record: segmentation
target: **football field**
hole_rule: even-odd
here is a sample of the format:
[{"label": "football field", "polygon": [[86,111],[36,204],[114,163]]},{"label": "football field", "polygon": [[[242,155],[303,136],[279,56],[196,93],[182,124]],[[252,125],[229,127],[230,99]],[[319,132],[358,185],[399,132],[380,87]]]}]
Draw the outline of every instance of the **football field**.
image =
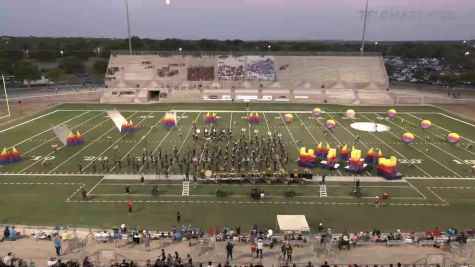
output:
[{"label": "football field", "polygon": [[[305,214],[312,225],[322,221],[338,229],[354,227],[379,227],[383,229],[410,227],[420,228],[458,224],[468,228],[475,217],[471,211],[475,206],[475,174],[471,171],[475,161],[475,123],[432,107],[397,107],[397,118],[389,119],[386,114],[389,107],[350,107],[356,111],[354,119],[343,116],[349,107],[330,105],[320,105],[323,112],[318,118],[312,114],[313,105],[289,104],[208,104],[126,105],[64,104],[55,108],[12,122],[0,125],[0,146],[10,149],[14,147],[21,153],[21,161],[0,165],[0,202],[3,207],[2,220],[6,222],[37,224],[57,224],[111,226],[126,222],[130,225],[168,227],[172,226],[175,212],[180,210],[186,223],[205,227],[237,224],[249,225],[256,221],[274,227],[276,214]],[[346,145],[360,149],[364,156],[370,148],[380,149],[385,157],[395,156],[398,160],[397,170],[404,175],[404,180],[390,181],[376,178],[377,170],[370,167],[362,174],[355,177],[344,170],[345,162],[336,170],[312,168],[315,179],[307,184],[263,184],[219,185],[211,183],[192,183],[189,197],[182,197],[183,168],[176,160],[168,169],[171,179],[164,179],[164,167],[141,165],[138,171],[126,163],[129,157],[140,161],[144,151],[184,154],[195,145],[193,124],[200,130],[207,126],[204,117],[208,112],[217,112],[216,129],[230,129],[233,135],[248,138],[252,136],[267,137],[269,133],[280,136],[288,153],[288,161],[283,167],[289,171],[304,172],[297,162],[300,147],[315,149],[320,142],[333,148],[340,148]],[[51,128],[62,123],[85,137],[85,144],[71,147],[63,146]],[[122,135],[105,111],[115,108],[136,125],[135,133]],[[167,111],[177,114],[177,127],[169,129],[161,124]],[[254,186],[266,191],[266,197],[260,201],[251,200],[249,194]],[[323,174],[327,175],[327,198],[320,198],[318,181]],[[355,178],[362,180],[362,198],[356,198],[351,195]],[[357,123],[382,124],[378,131],[356,129]],[[262,121],[250,128],[246,117],[251,113],[258,113]],[[373,202],[374,196],[386,193],[390,196],[377,209]],[[460,135],[460,141],[455,144],[448,143],[445,136],[453,131]],[[118,158],[123,164],[105,167],[98,162]],[[401,141],[401,136],[409,131],[416,138],[409,145]],[[135,204],[135,212],[132,217],[126,214],[126,204],[129,200]],[[418,125],[423,120],[430,120],[433,127],[425,131]],[[327,120],[336,120],[336,127],[329,132],[325,126]],[[153,184],[159,184],[160,196],[151,196]],[[83,201],[80,192],[84,187],[89,196],[87,203]],[[293,121],[286,123],[283,118],[285,114],[293,114]],[[141,184],[138,179],[142,173],[146,176],[145,183]],[[216,197],[217,189],[226,192],[225,196]],[[132,194],[125,194],[124,187],[131,186]],[[293,191],[296,196],[288,197],[288,191]]]}]

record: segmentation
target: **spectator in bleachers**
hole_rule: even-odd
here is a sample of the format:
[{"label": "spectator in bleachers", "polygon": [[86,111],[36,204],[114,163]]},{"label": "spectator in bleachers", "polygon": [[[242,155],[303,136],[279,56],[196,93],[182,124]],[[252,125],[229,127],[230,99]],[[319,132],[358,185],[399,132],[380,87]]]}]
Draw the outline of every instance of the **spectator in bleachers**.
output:
[{"label": "spectator in bleachers", "polygon": [[51,257],[47,262],[47,267],[52,267],[56,266],[57,262],[57,260],[53,257]]}]

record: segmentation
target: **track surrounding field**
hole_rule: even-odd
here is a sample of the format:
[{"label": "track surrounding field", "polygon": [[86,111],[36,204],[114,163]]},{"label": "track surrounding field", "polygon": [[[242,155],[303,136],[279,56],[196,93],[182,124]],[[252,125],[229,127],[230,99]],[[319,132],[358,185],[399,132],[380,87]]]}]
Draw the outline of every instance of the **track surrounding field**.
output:
[{"label": "track surrounding field", "polygon": [[[8,222],[78,224],[112,226],[126,221],[131,225],[168,227],[174,222],[174,214],[179,209],[184,215],[184,223],[204,226],[232,224],[249,225],[257,220],[273,227],[276,214],[306,214],[311,223],[325,222],[339,229],[352,225],[359,228],[378,227],[385,229],[412,227],[420,228],[451,225],[456,217],[456,223],[468,227],[475,217],[470,211],[475,206],[475,174],[470,171],[475,162],[475,148],[467,146],[475,141],[475,123],[430,107],[399,107],[397,118],[390,120],[386,116],[387,107],[352,107],[358,112],[354,120],[343,117],[346,106],[321,106],[325,112],[318,119],[311,114],[312,105],[259,105],[231,104],[155,106],[74,105],[70,104],[12,123],[0,125],[0,145],[8,148],[15,147],[22,153],[22,161],[0,167],[0,204],[5,207],[2,220]],[[353,187],[352,178],[342,169],[331,171],[316,168],[311,170],[317,181],[322,173],[330,177],[327,186],[328,198],[320,198],[318,184],[304,185],[257,185],[267,193],[265,199],[257,202],[249,198],[250,186],[202,184],[192,185],[190,197],[181,197],[181,182],[163,180],[163,169],[143,168],[139,171],[147,176],[145,185],[139,185],[137,173],[127,166],[112,166],[108,171],[92,163],[107,158],[140,157],[144,151],[172,151],[175,146],[181,153],[192,146],[192,122],[199,127],[205,126],[204,114],[215,110],[219,117],[217,128],[231,128],[233,135],[257,135],[267,136],[268,132],[281,134],[289,155],[288,170],[301,169],[296,163],[299,147],[315,148],[320,141],[335,148],[346,144],[362,150],[364,155],[370,147],[381,148],[385,157],[394,156],[398,157],[398,170],[405,175],[405,180],[397,182],[374,181],[365,177],[376,176],[374,170],[367,171],[362,177],[363,197],[356,200],[351,194]],[[86,142],[83,146],[63,147],[50,128],[59,124],[64,124],[85,136]],[[127,118],[132,120],[137,126],[135,133],[122,136],[104,110],[116,108]],[[357,122],[375,122],[391,127],[387,132],[370,132],[353,129],[351,124]],[[165,112],[170,110],[177,111],[178,129],[169,130],[160,124]],[[262,123],[250,129],[246,119],[248,112],[260,112]],[[462,137],[458,144],[449,144],[445,139],[448,132],[458,132]],[[404,132],[412,132],[416,138],[412,144],[405,144],[399,140]],[[374,196],[388,193],[390,198],[377,208],[373,202]],[[327,119],[337,120],[337,127],[326,135],[324,124]],[[152,184],[159,178],[161,196],[151,196]],[[422,119],[432,120],[432,129],[424,131],[418,125]],[[136,207],[133,216],[127,216],[125,210],[127,201],[132,201]],[[170,167],[170,173],[176,177],[183,175],[177,162]],[[282,116],[289,112],[295,117],[291,123],[284,123]],[[89,202],[83,202],[80,191],[83,187],[89,194]],[[214,195],[217,189],[225,191],[228,196],[219,198]],[[285,191],[295,190],[296,197],[285,197]],[[132,194],[126,195],[123,188],[131,184]],[[104,175],[111,175],[120,178],[104,179]],[[48,167],[41,164],[45,159],[51,163]],[[56,144],[60,147],[56,153],[51,148]]]}]

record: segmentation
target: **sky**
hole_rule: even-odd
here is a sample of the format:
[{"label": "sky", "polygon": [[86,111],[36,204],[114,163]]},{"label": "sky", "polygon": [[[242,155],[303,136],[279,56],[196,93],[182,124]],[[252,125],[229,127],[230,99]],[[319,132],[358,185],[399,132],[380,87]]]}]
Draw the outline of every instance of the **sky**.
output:
[{"label": "sky", "polygon": [[[360,40],[362,36],[364,8],[367,0],[172,0],[168,6],[164,0],[129,0],[131,34],[143,38],[163,39],[167,38],[196,39],[287,40]],[[67,36],[125,38],[127,34],[125,0],[0,0],[0,35],[15,36],[43,36],[62,37]],[[456,40],[475,39],[475,0],[369,0],[366,39],[375,41],[396,40]]]}]

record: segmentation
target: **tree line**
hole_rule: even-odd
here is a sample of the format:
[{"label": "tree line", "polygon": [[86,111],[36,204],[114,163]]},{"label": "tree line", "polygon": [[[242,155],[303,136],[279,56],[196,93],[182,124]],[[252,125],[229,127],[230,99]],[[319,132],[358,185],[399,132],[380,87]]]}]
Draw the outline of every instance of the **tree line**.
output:
[{"label": "tree line", "polygon": [[[82,73],[86,71],[84,62],[91,58],[95,60],[91,70],[97,73],[104,74],[107,67],[107,62],[112,50],[128,50],[128,39],[92,38],[60,38],[38,37],[8,37],[2,36],[0,40],[0,72],[17,76],[21,78],[33,80],[39,76],[42,71],[54,76],[59,76],[67,74]],[[358,52],[362,43],[354,41],[259,41],[227,40],[213,40],[207,39],[195,40],[166,39],[160,40],[141,38],[134,36],[132,40],[133,51],[176,51],[180,48],[184,51],[234,51],[257,52],[261,51],[282,52],[290,51],[305,52]],[[408,58],[420,58],[424,57],[443,58],[445,63],[459,75],[468,75],[475,70],[475,41],[434,41],[412,42],[366,42],[365,51],[372,52],[379,52],[384,56],[388,56]],[[57,68],[44,69],[40,70],[35,62],[52,62],[57,63]]]}]

